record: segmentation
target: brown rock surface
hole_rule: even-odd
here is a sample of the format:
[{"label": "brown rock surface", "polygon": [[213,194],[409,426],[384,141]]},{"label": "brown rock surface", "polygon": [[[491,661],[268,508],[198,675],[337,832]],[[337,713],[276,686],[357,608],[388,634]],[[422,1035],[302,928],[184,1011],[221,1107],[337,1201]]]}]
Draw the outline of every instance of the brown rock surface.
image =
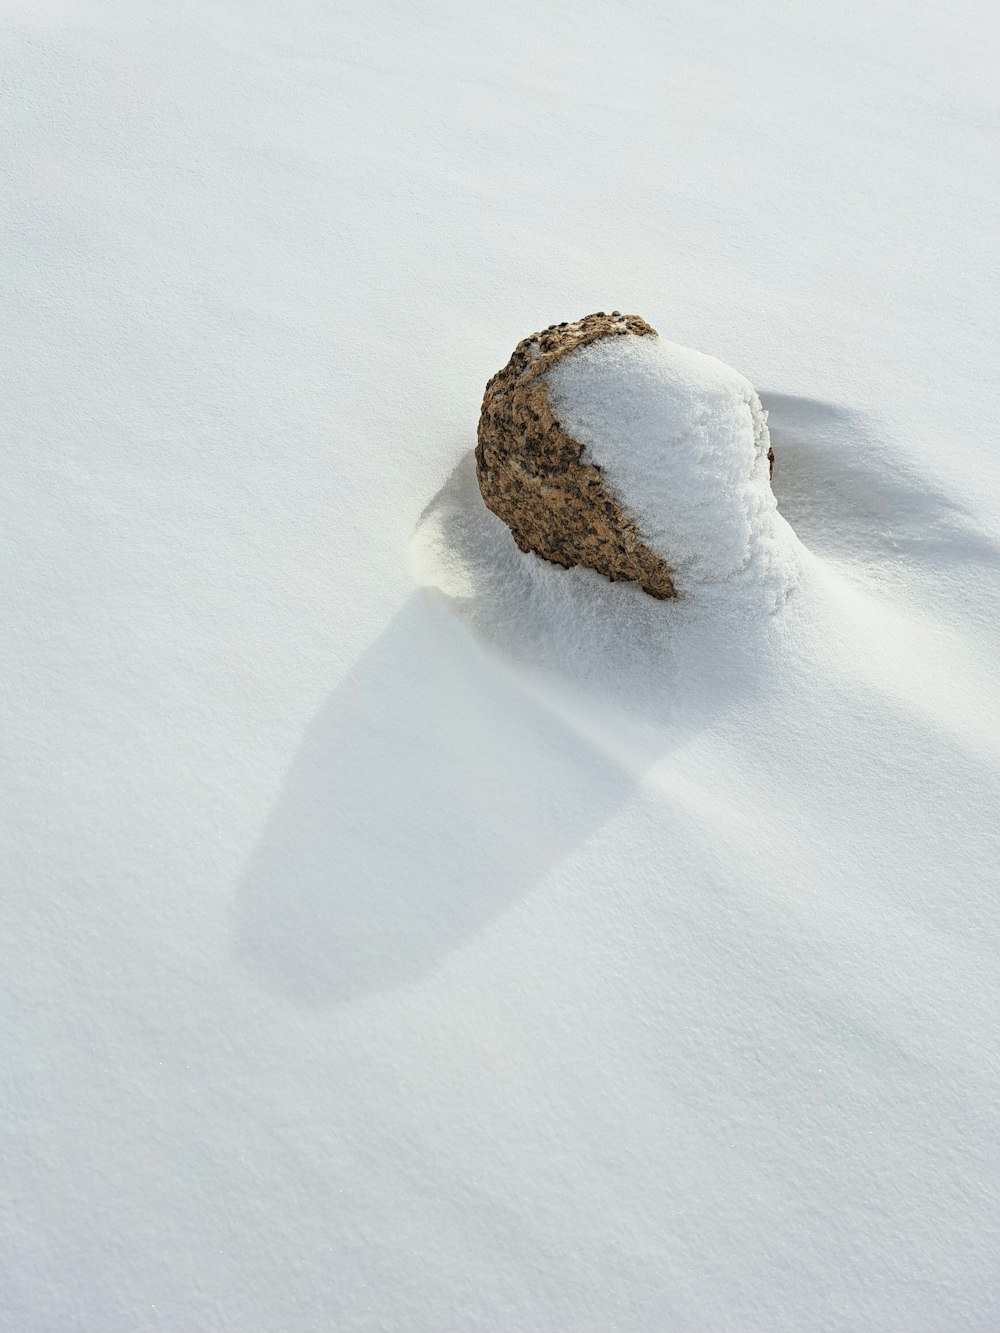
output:
[{"label": "brown rock surface", "polygon": [[487,383],[479,425],[476,457],[479,485],[485,504],[508,525],[520,550],[532,552],[565,568],[583,564],[614,581],[635,581],[653,597],[663,599],[676,596],[667,563],[641,542],[635,524],[616,499],[597,466],[581,460],[582,446],[563,430],[549,403],[545,374],[562,356],[603,337],[657,335],[639,316],[600,312],[575,322],[555,325],[520,342],[507,365]]}]

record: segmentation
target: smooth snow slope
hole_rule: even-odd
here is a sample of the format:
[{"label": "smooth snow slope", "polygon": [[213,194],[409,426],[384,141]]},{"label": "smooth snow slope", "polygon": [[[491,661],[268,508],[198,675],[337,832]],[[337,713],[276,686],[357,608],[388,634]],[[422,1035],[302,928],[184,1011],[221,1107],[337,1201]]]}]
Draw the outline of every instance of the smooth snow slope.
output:
[{"label": "smooth snow slope", "polygon": [[[956,3],[462,4],[10,0],[2,7],[3,501],[0,1326],[6,1331],[552,1330],[815,1330],[950,1333],[1000,1327],[1000,1094],[997,938],[1000,611],[998,47],[995,5]],[[651,598],[521,556],[478,502],[469,456],[482,388],[521,336],[552,322],[611,307],[642,313],[667,337],[731,363],[761,391],[779,461],[773,488],[802,545],[800,585],[780,613]]]}]

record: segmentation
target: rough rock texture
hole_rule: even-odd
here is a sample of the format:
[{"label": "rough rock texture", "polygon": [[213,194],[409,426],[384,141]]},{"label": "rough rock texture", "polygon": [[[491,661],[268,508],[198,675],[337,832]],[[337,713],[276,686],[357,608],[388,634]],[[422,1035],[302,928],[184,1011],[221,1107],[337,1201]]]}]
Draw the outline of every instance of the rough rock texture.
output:
[{"label": "rough rock texture", "polygon": [[604,337],[656,335],[656,331],[638,316],[615,312],[590,315],[574,323],[557,324],[520,342],[506,367],[488,381],[479,424],[476,456],[479,485],[485,504],[506,523],[519,547],[564,567],[584,565],[616,581],[634,581],[655,598],[666,599],[676,595],[669,568],[662,559],[642,543],[634,523],[613,494],[596,465],[581,461],[582,446],[563,430],[549,403],[545,374],[561,358],[580,347]]}]

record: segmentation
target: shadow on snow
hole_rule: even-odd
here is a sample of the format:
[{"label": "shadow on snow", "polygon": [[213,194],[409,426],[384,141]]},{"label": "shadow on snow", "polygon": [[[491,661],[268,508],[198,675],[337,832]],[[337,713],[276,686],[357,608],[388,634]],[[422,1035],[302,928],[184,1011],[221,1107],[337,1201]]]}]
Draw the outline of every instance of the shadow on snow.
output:
[{"label": "shadow on snow", "polygon": [[[284,787],[242,876],[236,907],[235,952],[260,983],[300,1004],[321,1006],[416,981],[516,901],[600,827],[627,800],[651,765],[750,692],[766,688],[768,636],[688,615],[682,604],[658,604],[631,585],[612,585],[588,570],[563,571],[517,551],[506,529],[480,502],[471,455],[466,455],[421,516],[413,544],[419,589],[351,670],[307,729]],[[867,419],[830,403],[763,393],[777,455],[774,488],[782,513],[817,555],[885,567],[905,565],[920,578],[949,561],[1000,568],[997,550],[944,494],[886,446]]]}]

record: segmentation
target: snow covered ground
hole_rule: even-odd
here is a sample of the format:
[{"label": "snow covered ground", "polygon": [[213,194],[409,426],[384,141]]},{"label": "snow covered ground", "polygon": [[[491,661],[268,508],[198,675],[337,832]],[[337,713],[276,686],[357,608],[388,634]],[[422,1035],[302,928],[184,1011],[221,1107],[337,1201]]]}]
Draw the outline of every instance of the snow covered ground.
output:
[{"label": "snow covered ground", "polygon": [[[976,0],[511,3],[502,7],[451,0],[5,0],[0,9],[4,281],[0,848],[0,1328],[18,1333],[340,1330],[938,1332],[1000,1328],[1000,684],[1000,184],[1000,16]],[[614,306],[740,369],[761,392],[777,456],[774,493],[802,545],[799,584],[778,613],[710,599],[671,604],[521,556],[479,500],[470,455],[484,382],[534,328]]]}]

